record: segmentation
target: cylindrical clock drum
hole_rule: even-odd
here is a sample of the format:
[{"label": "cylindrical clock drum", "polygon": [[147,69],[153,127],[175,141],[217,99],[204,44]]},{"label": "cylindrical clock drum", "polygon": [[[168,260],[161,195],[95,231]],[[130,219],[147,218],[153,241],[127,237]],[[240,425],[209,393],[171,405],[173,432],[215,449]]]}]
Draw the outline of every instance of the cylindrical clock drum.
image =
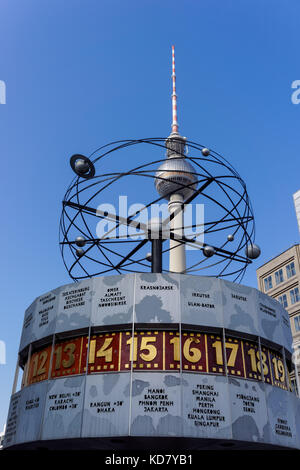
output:
[{"label": "cylindrical clock drum", "polygon": [[292,341],[288,313],[278,302],[255,289],[215,278],[189,275],[146,273],[98,277],[62,286],[37,298],[26,311],[19,351],[19,365],[23,368],[22,386],[11,398],[4,444],[6,448],[34,449],[38,448],[61,449],[160,449],[174,447],[187,450],[214,449],[230,446],[237,449],[300,448],[300,401],[294,392],[290,380]]}]

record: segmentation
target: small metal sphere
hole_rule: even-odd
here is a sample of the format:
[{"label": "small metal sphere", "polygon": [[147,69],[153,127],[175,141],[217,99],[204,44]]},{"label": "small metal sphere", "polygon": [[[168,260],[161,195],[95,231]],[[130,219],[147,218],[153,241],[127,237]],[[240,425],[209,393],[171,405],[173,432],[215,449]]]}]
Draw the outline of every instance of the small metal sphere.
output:
[{"label": "small metal sphere", "polygon": [[85,246],[86,242],[85,238],[81,236],[78,236],[77,238],[76,236],[75,243],[78,247],[82,247]]},{"label": "small metal sphere", "polygon": [[245,252],[246,256],[251,259],[255,259],[259,257],[261,253],[260,247],[258,245],[254,244],[250,244],[246,246]]},{"label": "small metal sphere", "polygon": [[209,156],[210,152],[211,151],[207,148],[203,148],[202,151],[201,150],[203,156]]},{"label": "small metal sphere", "polygon": [[227,239],[229,242],[234,241],[234,235],[233,234],[229,234],[227,237]]},{"label": "small metal sphere", "polygon": [[152,256],[150,252],[146,254],[146,260],[150,262],[152,261]]},{"label": "small metal sphere", "polygon": [[82,175],[86,174],[89,170],[89,166],[87,162],[83,159],[78,159],[77,161],[76,159],[74,166],[75,166],[75,170],[77,173],[78,174],[82,174]]},{"label": "small metal sphere", "polygon": [[84,254],[84,250],[80,248],[76,250],[76,253],[77,257],[82,257]]},{"label": "small metal sphere", "polygon": [[203,249],[203,253],[205,257],[210,257],[214,255],[215,253],[215,249],[211,246],[205,246]]}]

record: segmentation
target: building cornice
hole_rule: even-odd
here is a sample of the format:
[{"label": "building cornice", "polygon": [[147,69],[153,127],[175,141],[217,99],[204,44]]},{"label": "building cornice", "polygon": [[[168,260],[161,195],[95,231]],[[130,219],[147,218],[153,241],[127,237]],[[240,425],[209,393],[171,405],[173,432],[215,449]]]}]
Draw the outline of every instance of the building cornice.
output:
[{"label": "building cornice", "polygon": [[[293,245],[279,254],[275,256],[257,268],[256,272],[257,272],[262,268],[278,258],[279,257],[290,250],[299,248],[300,246],[300,244],[295,244]],[[284,263],[285,265],[287,261],[285,261]],[[269,271],[272,272],[273,270]],[[276,269],[277,271],[277,266]]]}]

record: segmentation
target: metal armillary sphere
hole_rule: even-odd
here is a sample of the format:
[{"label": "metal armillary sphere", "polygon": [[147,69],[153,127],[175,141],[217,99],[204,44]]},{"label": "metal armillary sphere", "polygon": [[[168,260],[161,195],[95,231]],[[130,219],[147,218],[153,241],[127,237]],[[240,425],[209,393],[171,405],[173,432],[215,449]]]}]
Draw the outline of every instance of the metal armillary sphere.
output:
[{"label": "metal armillary sphere", "polygon": [[[88,157],[77,155],[71,157],[71,165],[76,175],[64,197],[60,225],[60,247],[64,263],[71,278],[76,281],[103,274],[118,274],[132,272],[173,272],[166,262],[179,250],[185,255],[184,268],[179,272],[221,277],[240,282],[248,265],[260,254],[260,248],[255,243],[255,227],[253,213],[244,181],[228,161],[215,152],[199,144],[186,140],[174,131],[169,137],[119,141],[108,144],[96,150]],[[168,211],[153,219],[152,209],[163,207]],[[182,221],[176,228],[173,224],[179,214]],[[127,211],[120,204],[119,194],[126,207]],[[187,146],[191,156],[186,155]],[[153,246],[149,254],[149,244]],[[145,163],[140,165],[141,158]]]}]

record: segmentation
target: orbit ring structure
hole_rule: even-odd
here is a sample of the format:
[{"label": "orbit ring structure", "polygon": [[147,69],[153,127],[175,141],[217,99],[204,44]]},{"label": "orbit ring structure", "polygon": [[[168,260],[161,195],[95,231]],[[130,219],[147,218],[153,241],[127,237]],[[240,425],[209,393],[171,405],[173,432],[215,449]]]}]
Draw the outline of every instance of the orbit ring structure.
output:
[{"label": "orbit ring structure", "polygon": [[[164,179],[164,175],[157,172],[157,167],[166,160],[161,155],[166,149],[166,137],[155,138],[131,139],[112,142],[96,149],[87,158],[95,169],[95,174],[88,178],[77,174],[65,193],[60,221],[59,241],[62,258],[69,275],[75,281],[105,274],[124,274],[132,272],[149,272],[149,254],[146,250],[146,244],[150,241],[149,224],[140,221],[154,204],[163,204],[163,197],[157,197],[154,184],[157,179]],[[193,182],[188,189],[189,196],[184,202],[185,207],[193,202],[204,204],[205,213],[203,221],[184,226],[184,233],[177,241],[184,244],[190,250],[187,255],[186,274],[198,274],[229,279],[234,282],[241,282],[247,267],[255,256],[249,255],[249,247],[255,247],[255,225],[253,212],[245,182],[229,162],[219,154],[193,141],[185,140],[185,148],[194,156],[184,154],[178,155],[194,166]],[[135,202],[137,195],[153,194],[153,199],[144,203],[143,207],[124,216],[114,212],[97,210],[99,203],[109,203],[113,197],[125,190],[131,193],[128,197]],[[144,155],[149,155],[149,162],[128,169],[131,156],[137,151],[141,155],[141,147]],[[94,228],[98,220],[107,221],[110,225],[110,229],[104,236],[98,237]],[[122,227],[134,231],[133,236],[116,235],[116,230]],[[164,261],[170,250],[165,238],[160,231],[159,236],[164,239],[162,254]],[[121,160],[113,160],[121,152],[125,153]],[[187,188],[179,179],[175,184],[179,187]],[[122,162],[123,168],[119,171],[118,162]],[[164,266],[161,272],[170,272]],[[162,225],[168,226],[168,221],[163,221]],[[159,158],[153,161],[155,152]],[[71,156],[73,170],[75,161]],[[103,172],[104,167],[112,171]],[[186,233],[192,231],[192,237]]]}]

